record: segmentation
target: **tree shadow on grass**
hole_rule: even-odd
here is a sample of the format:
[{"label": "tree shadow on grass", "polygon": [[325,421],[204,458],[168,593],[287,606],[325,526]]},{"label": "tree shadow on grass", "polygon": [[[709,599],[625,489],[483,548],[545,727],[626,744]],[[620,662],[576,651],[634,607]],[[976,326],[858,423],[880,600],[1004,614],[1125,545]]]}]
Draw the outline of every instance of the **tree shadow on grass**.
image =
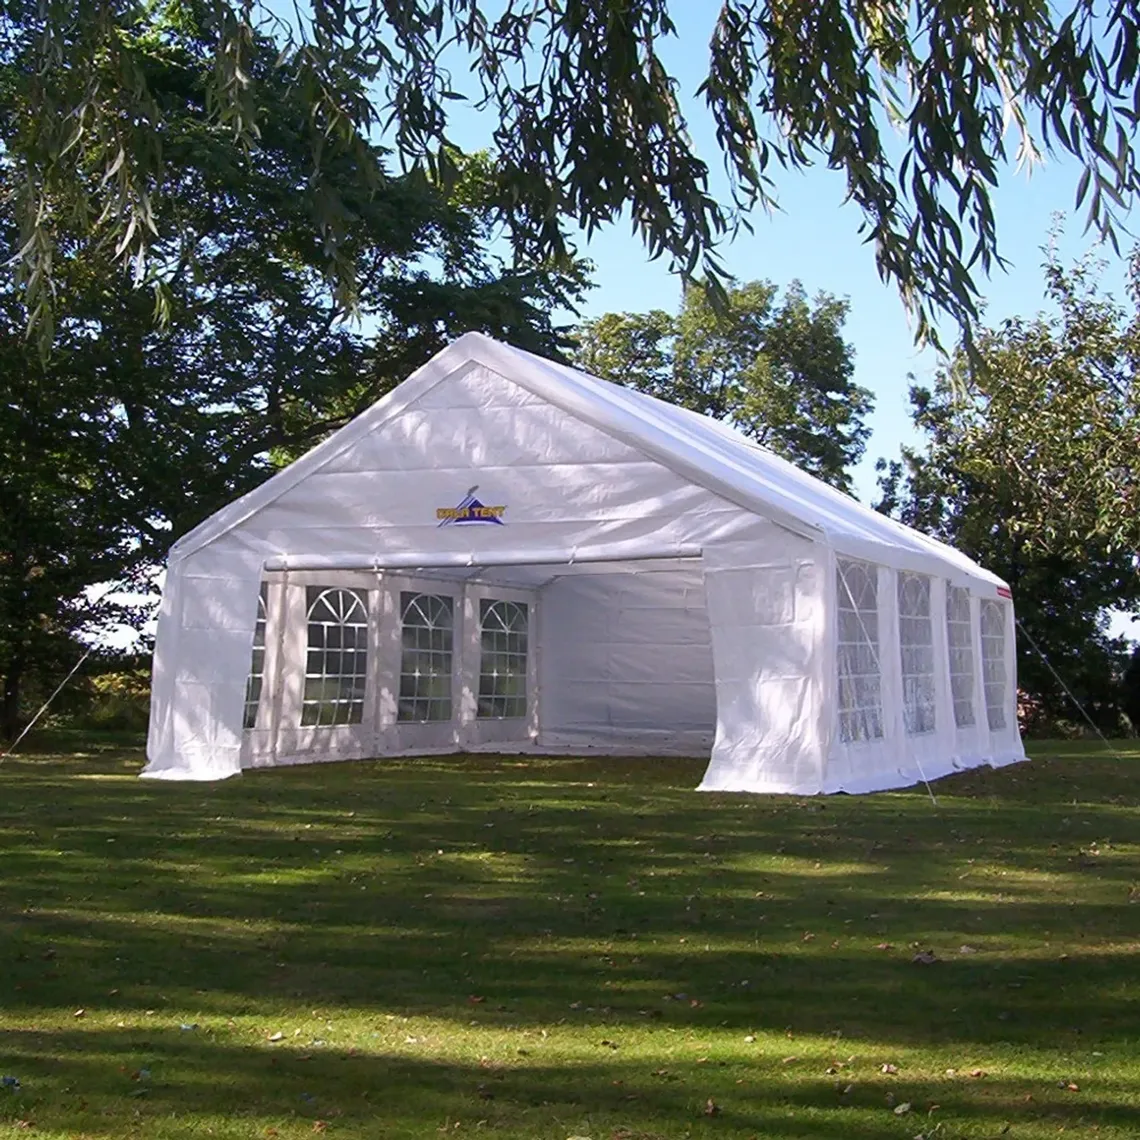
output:
[{"label": "tree shadow on grass", "polygon": [[[1093,1122],[1131,1135],[1140,1129],[1140,1108],[1129,1102],[1132,1089],[1099,1082],[1095,1099],[1023,1080],[990,1078],[923,1081],[869,1074],[837,1082],[820,1068],[796,1071],[772,1058],[661,1067],[664,1057],[644,1055],[632,1060],[600,1048],[600,1060],[549,1065],[534,1045],[508,1060],[460,1061],[341,1051],[287,1043],[275,1048],[242,1046],[226,1039],[224,1030],[209,1037],[158,1031],[40,1032],[29,1030],[10,1034],[5,1050],[25,1075],[25,1085],[0,1116],[81,1128],[84,1136],[112,1136],[173,1126],[188,1133],[262,1134],[265,1127],[310,1129],[319,1120],[362,1136],[418,1136],[478,1125],[492,1132],[524,1126],[539,1135],[599,1126],[613,1136],[646,1137],[737,1132],[775,1138],[896,1136],[947,1118],[962,1130],[1001,1117],[1048,1124],[1051,1131]],[[894,1106],[909,1104],[908,1122],[897,1121]]]},{"label": "tree shadow on grass", "polygon": [[[851,1105],[836,1102],[835,1078],[799,1082],[784,1069],[721,1072],[705,1081],[688,1061],[677,1081],[654,1076],[675,1044],[756,1032],[887,1048],[944,1049],[965,1056],[1004,1048],[1059,1066],[1074,1048],[1125,1048],[1140,1032],[1130,981],[1140,926],[1133,888],[1140,880],[1140,840],[1129,764],[1082,753],[939,782],[937,809],[923,791],[819,800],[693,794],[701,765],[689,762],[465,757],[316,766],[258,773],[216,786],[138,782],[138,753],[111,749],[87,756],[35,755],[0,767],[0,847],[4,870],[0,938],[4,1021],[20,1030],[0,1044],[0,1065],[16,1064],[61,1088],[81,1088],[83,1066],[99,1067],[106,1088],[115,1067],[149,1049],[184,1076],[131,1100],[131,1112],[207,1113],[206,1086],[228,1088],[236,1114],[300,1113],[281,1066],[361,1074],[333,1084],[365,1130],[382,1121],[393,1134],[524,1110],[573,1124],[600,1104],[610,1125],[644,1109],[647,1135],[670,1117],[775,1136],[883,1136],[883,1081],[860,1080]],[[309,1007],[364,1018],[408,1017],[498,1037],[543,1029],[608,1039],[634,1034],[649,1053],[633,1070],[620,1051],[607,1062],[542,1066],[537,1059],[490,1078],[478,1064],[387,1055],[309,1060],[226,1039],[227,1019],[284,1017]],[[114,1020],[162,1019],[166,1010],[195,1011],[211,1037],[155,1031],[143,1049],[138,1028],[113,1029]],[[955,1111],[993,1116],[1025,1091],[992,1081]],[[1098,1119],[1131,1132],[1136,1124],[1123,1087],[1105,1098]],[[89,1031],[28,1033],[27,1026],[84,1008]],[[1064,1124],[1091,1110],[1078,1094],[1058,1091],[1048,1109]],[[726,1099],[714,1121],[702,1117],[702,1083]],[[380,1079],[407,1107],[364,1097]],[[930,967],[911,962],[915,951],[932,946],[941,960]]]}]

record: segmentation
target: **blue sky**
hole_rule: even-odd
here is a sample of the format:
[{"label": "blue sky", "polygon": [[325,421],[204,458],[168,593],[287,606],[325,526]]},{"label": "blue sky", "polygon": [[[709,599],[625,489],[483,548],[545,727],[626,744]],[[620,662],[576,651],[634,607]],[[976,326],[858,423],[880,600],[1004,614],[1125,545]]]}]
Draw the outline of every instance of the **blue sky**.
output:
[{"label": "blue sky", "polygon": [[[879,282],[872,250],[858,237],[860,210],[844,203],[842,175],[819,168],[802,174],[785,174],[779,184],[782,213],[753,218],[755,234],[743,236],[722,251],[727,268],[740,279],[765,278],[782,286],[798,278],[812,295],[821,289],[849,299],[851,307],[845,334],[856,350],[856,380],[875,394],[873,432],[865,458],[855,475],[858,497],[868,501],[875,491],[874,459],[897,456],[900,444],[917,440],[908,418],[908,376],[931,380],[939,360],[934,350],[918,351],[904,307],[893,286]],[[1053,217],[1070,211],[1079,170],[1051,161],[1028,176],[1011,170],[995,198],[1000,250],[1011,267],[979,282],[987,304],[987,320],[995,322],[1012,315],[1032,315],[1044,307],[1041,264]],[[611,227],[582,249],[596,265],[595,288],[589,295],[583,315],[591,317],[609,311],[642,311],[652,308],[676,309],[681,287],[664,262],[649,262],[639,239],[620,227]],[[1068,218],[1061,252],[1070,259],[1093,247],[1092,241],[1082,237],[1083,218]],[[1110,263],[1105,272],[1106,287],[1122,288],[1123,265]],[[948,323],[942,330],[947,343],[953,343],[953,325]]]}]

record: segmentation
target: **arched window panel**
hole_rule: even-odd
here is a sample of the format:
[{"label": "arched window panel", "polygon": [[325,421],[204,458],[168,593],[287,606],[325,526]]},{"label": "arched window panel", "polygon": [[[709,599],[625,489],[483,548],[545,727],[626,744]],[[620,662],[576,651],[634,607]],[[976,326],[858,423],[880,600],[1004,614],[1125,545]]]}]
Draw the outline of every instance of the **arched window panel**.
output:
[{"label": "arched window panel", "polygon": [[363,717],[368,661],[368,621],[366,595],[360,591],[342,588],[307,587],[307,654],[301,725],[322,727],[361,724]]},{"label": "arched window panel", "polygon": [[1008,679],[1006,669],[1006,652],[1005,648],[1006,626],[1005,603],[988,599],[981,602],[981,633],[983,684],[988,725],[991,731],[1006,729],[1006,703]]},{"label": "arched window panel", "polygon": [[857,561],[839,560],[837,567],[838,650],[837,654],[840,737],[846,743],[864,742],[883,738],[883,724],[877,595],[877,567]]},{"label": "arched window panel", "polygon": [[256,725],[264,678],[267,611],[267,584],[263,582],[260,587],[250,668],[245,694],[243,726],[246,730],[253,729]]},{"label": "arched window panel", "polygon": [[926,575],[901,572],[898,576],[898,603],[904,722],[907,735],[920,735],[935,731],[935,672],[933,626],[931,610],[931,580]]},{"label": "arched window panel", "polygon": [[444,722],[452,720],[452,699],[454,604],[450,596],[410,592],[401,592],[401,628],[402,644],[400,686],[396,720],[403,722]]},{"label": "arched window panel", "polygon": [[973,727],[976,722],[974,706],[975,668],[974,653],[974,642],[970,610],[970,594],[967,588],[950,586],[947,591],[946,610],[947,632],[951,689],[956,727],[961,728]]},{"label": "arched window panel", "polygon": [[480,605],[480,626],[481,648],[477,717],[481,719],[500,719],[523,718],[527,715],[528,608],[525,604],[507,600],[482,599]]}]

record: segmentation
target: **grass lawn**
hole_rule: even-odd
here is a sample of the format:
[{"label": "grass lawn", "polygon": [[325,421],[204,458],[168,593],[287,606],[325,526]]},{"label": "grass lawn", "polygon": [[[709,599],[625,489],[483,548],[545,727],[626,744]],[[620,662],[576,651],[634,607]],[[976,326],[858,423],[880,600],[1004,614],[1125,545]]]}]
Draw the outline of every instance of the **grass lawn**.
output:
[{"label": "grass lawn", "polygon": [[259,773],[215,786],[138,782],[139,750],[58,736],[0,764],[0,1074],[20,1082],[0,1089],[0,1136],[99,1137],[466,1137],[617,1140],[714,1138],[1121,1137],[1140,1136],[1140,902],[1139,748],[1120,761],[1091,746],[1036,747],[1036,763],[941,781],[936,809],[924,791],[815,800],[694,794],[698,762],[467,757],[327,765]]}]

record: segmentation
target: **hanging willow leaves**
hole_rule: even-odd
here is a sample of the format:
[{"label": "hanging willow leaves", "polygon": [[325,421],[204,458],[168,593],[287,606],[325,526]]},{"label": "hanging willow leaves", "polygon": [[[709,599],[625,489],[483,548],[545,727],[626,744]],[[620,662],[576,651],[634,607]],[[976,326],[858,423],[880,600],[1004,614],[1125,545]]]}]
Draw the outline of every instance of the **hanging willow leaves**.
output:
[{"label": "hanging willow leaves", "polygon": [[[664,61],[677,49],[679,0],[317,0],[296,8],[250,0],[99,0],[5,0],[0,6],[1,161],[19,174],[10,204],[21,225],[18,258],[32,325],[50,331],[54,248],[61,220],[78,217],[107,236],[136,277],[155,275],[146,255],[155,236],[150,198],[163,165],[164,120],[152,89],[148,60],[191,29],[212,64],[207,106],[217,126],[256,150],[264,109],[250,55],[256,32],[270,30],[284,45],[276,66],[304,97],[318,130],[310,159],[312,219],[341,299],[352,302],[356,269],[342,247],[348,220],[328,170],[347,154],[378,181],[384,176],[364,141],[382,136],[406,162],[447,185],[454,109],[463,104],[486,110],[489,145],[497,155],[496,198],[518,256],[531,262],[567,256],[571,223],[590,232],[625,216],[649,250],[684,274],[725,280],[715,247],[755,209],[778,202],[778,172],[825,164],[843,177],[882,276],[897,285],[924,339],[941,313],[968,327],[977,315],[978,277],[998,262],[998,237],[990,194],[1010,165],[1051,153],[1073,156],[1082,168],[1077,196],[1089,226],[1111,243],[1137,189],[1138,169],[1130,138],[1140,112],[1140,25],[1134,4],[1119,0],[1098,12],[1092,0],[1047,5],[1038,0],[727,0],[711,6],[698,44],[686,24],[685,51],[702,51],[704,79],[695,91],[682,88]],[[689,133],[686,108],[710,115],[731,190],[718,197]]]}]

